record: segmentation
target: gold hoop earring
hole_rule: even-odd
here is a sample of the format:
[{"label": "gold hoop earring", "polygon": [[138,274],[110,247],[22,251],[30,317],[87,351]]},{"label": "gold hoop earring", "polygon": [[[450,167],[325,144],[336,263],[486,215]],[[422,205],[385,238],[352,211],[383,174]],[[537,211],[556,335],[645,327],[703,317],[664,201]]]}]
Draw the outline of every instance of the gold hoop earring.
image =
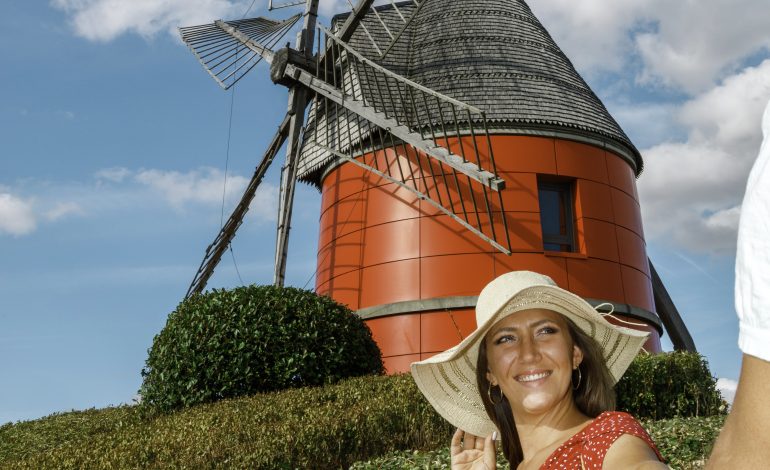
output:
[{"label": "gold hoop earring", "polygon": [[491,391],[493,386],[490,382],[488,389],[488,397],[491,403],[495,406],[496,406],[502,403],[504,398],[503,395],[502,391],[500,391],[500,397],[498,401],[496,401],[492,398]]},{"label": "gold hoop earring", "polygon": [[574,370],[576,370],[578,374],[578,378],[577,385],[573,385],[573,390],[578,390],[579,386],[580,387],[582,379],[582,373],[579,366]]}]

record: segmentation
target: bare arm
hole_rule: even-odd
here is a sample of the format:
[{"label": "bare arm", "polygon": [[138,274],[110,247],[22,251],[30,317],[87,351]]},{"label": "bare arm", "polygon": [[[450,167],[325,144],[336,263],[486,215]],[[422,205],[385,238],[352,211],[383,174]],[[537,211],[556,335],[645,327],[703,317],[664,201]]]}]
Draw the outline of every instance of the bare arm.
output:
[{"label": "bare arm", "polygon": [[646,470],[669,469],[667,465],[659,461],[655,453],[644,440],[636,436],[629,434],[625,434],[616,440],[608,450],[605,456],[602,468],[606,470],[622,469]]},{"label": "bare arm", "polygon": [[763,468],[770,462],[770,406],[766,405],[770,389],[770,363],[744,353],[740,379],[733,406],[714,448],[706,468],[711,470],[722,469]]}]

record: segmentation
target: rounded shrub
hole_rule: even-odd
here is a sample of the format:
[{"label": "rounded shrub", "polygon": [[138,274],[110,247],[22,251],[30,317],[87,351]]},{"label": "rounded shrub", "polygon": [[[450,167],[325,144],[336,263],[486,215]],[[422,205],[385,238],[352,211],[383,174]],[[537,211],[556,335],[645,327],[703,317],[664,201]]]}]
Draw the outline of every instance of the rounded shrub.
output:
[{"label": "rounded shrub", "polygon": [[140,392],[143,404],[160,411],[167,411],[226,398],[293,387],[318,385],[336,382],[340,379],[383,372],[381,354],[365,323],[349,309],[329,298],[298,288],[252,285],[228,290],[215,290],[186,299],[171,313],[163,330],[155,337],[142,373],[143,381]]},{"label": "rounded shrub", "polygon": [[657,354],[640,354],[634,360],[615,388],[617,395],[617,409],[628,412],[638,418],[659,420],[677,417],[712,416],[726,413],[727,405],[716,388],[716,380],[711,374],[706,360],[699,353],[679,352],[670,352]]}]

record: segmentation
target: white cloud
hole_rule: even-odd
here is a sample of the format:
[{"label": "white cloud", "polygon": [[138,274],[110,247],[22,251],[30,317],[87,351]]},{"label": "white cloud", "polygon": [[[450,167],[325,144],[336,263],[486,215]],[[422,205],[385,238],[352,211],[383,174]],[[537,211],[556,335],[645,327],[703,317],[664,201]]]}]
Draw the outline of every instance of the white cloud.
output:
[{"label": "white cloud", "polygon": [[117,183],[121,182],[126,178],[130,176],[132,172],[128,169],[123,167],[114,167],[100,170],[95,173],[95,177],[99,180],[106,180]]},{"label": "white cloud", "polygon": [[630,56],[634,45],[629,33],[633,29],[655,19],[657,0],[628,0],[624,1],[592,0],[582,0],[578,2],[571,0],[542,0],[529,3],[530,7],[566,54],[579,70],[590,73],[596,71],[618,71],[624,66]]},{"label": "white cloud", "polygon": [[71,215],[84,215],[85,212],[81,206],[74,202],[57,202],[53,207],[44,213],[45,218],[50,221],[56,221]]},{"label": "white cloud", "polygon": [[[184,204],[197,203],[209,205],[221,205],[223,196],[224,174],[221,170],[212,168],[202,168],[184,173],[174,171],[142,170],[135,175],[135,180],[151,187],[161,192],[172,206],[180,210]],[[278,195],[278,187],[263,181],[257,190],[253,200],[250,205],[250,213],[260,220],[275,220]],[[249,181],[246,177],[235,175],[228,175],[225,200],[231,205],[240,199]]]},{"label": "white cloud", "polygon": [[9,193],[0,193],[0,234],[5,233],[16,236],[20,236],[28,234],[34,231],[37,227],[37,223],[32,202],[15,196]]},{"label": "white cloud", "polygon": [[330,20],[334,15],[345,12],[350,11],[350,8],[346,0],[328,0],[319,2],[319,15],[327,18]]},{"label": "white cloud", "polygon": [[710,215],[705,218],[705,226],[714,231],[727,230],[733,233],[738,225],[740,214],[740,205],[722,210]]},{"label": "white cloud", "polygon": [[671,86],[692,93],[704,91],[726,76],[735,73],[741,62],[760,51],[770,49],[770,28],[765,13],[767,3],[763,0],[702,0],[698,1],[636,0],[613,1],[609,0],[540,0],[531,4],[533,11],[554,36],[556,41],[581,72],[591,74],[604,71],[625,72],[629,66],[640,66],[639,77],[643,83]]},{"label": "white cloud", "polygon": [[723,378],[719,378],[716,383],[716,387],[720,392],[723,398],[732,406],[734,399],[738,384],[737,381],[729,379]]},{"label": "white cloud", "polygon": [[703,142],[712,141],[724,148],[728,148],[736,153],[744,154],[749,151],[756,152],[761,141],[761,120],[763,111],[770,95],[770,58],[755,67],[749,67],[736,74],[726,78],[721,85],[706,91],[684,105],[679,116],[681,123],[691,129],[691,139]]},{"label": "white cloud", "polygon": [[65,110],[61,110],[56,113],[64,118],[64,119],[69,120],[74,120],[76,116],[74,112]]},{"label": "white cloud", "polygon": [[687,129],[677,121],[676,116],[678,109],[677,105],[672,102],[660,103],[630,102],[627,97],[622,97],[622,100],[604,102],[613,117],[618,121],[637,147],[642,148],[651,146],[660,143],[662,138],[679,135],[686,135]]},{"label": "white cloud", "polygon": [[645,171],[638,182],[647,237],[678,246],[693,252],[728,254],[734,252],[740,206],[748,173],[755,159],[761,140],[761,118],[764,107],[770,97],[770,59],[758,65],[726,79],[722,84],[686,102],[676,114],[676,120],[689,131],[686,141],[662,143],[642,151],[645,161]]},{"label": "white cloud", "polygon": [[[53,224],[74,216],[102,217],[106,214],[130,211],[146,211],[150,208],[165,210],[169,207],[182,214],[192,209],[199,215],[203,209],[209,218],[216,214],[218,221],[223,198],[224,172],[213,168],[200,168],[184,172],[153,169],[132,170],[125,168],[108,168],[95,172],[95,184],[73,182],[58,184],[47,181],[26,180],[15,188],[0,186],[0,235],[7,234],[15,236],[29,235],[43,225]],[[257,222],[274,221],[276,217],[278,190],[276,186],[263,181],[250,205],[249,218]],[[224,216],[228,216],[240,199],[248,183],[248,179],[238,175],[228,175]],[[20,197],[20,187],[35,197]]]},{"label": "white cloud", "polygon": [[109,41],[125,33],[134,33],[146,38],[150,38],[163,31],[167,31],[176,37],[176,27],[209,23],[213,20],[240,17],[246,9],[243,2],[234,2],[225,0],[52,0],[52,5],[70,14],[70,21],[77,35],[93,41]]},{"label": "white cloud", "polygon": [[694,92],[705,90],[717,83],[719,79],[734,72],[741,61],[753,54],[770,47],[770,25],[766,13],[767,3],[762,0],[702,0],[696,3],[687,1],[671,2],[658,2],[656,9],[657,31],[639,34],[636,38],[636,43],[645,64],[644,79],[658,79],[668,85],[674,85],[687,91]]},{"label": "white cloud", "polygon": [[[641,63],[639,78],[646,83],[660,83],[690,92],[703,91],[725,76],[735,72],[738,65],[753,54],[770,48],[770,29],[764,16],[765,0],[702,0],[696,4],[690,1],[671,2],[664,0],[580,0],[540,0],[531,4],[532,9],[581,72],[590,74],[605,71],[623,72],[636,61]],[[67,13],[76,34],[93,41],[109,41],[123,34],[132,33],[148,38],[165,30],[176,36],[176,27],[208,23],[215,19],[241,17],[251,2],[241,0],[51,0],[53,6]],[[325,0],[319,3],[319,13],[326,22],[333,15],[351,10],[346,0]],[[252,8],[250,15],[257,14],[256,8]],[[374,5],[388,2],[377,0]]]},{"label": "white cloud", "polygon": [[[104,169],[96,172],[97,186],[108,184],[119,184],[121,192],[129,191],[135,193],[140,190],[131,186],[138,183],[139,188],[149,188],[153,196],[153,200],[158,200],[157,196],[177,211],[184,211],[192,206],[201,205],[211,207],[221,207],[225,182],[225,175],[220,169],[205,167],[184,172],[170,170],[146,169],[135,171],[125,168],[120,167]],[[255,219],[270,221],[275,220],[278,194],[277,186],[263,181],[258,188],[250,207],[250,212]],[[226,217],[240,199],[249,181],[245,176],[227,174],[227,189],[225,195]],[[111,200],[108,196],[103,195],[99,198]],[[134,196],[141,198],[141,193]]]},{"label": "white cloud", "polygon": [[[186,203],[221,204],[223,198],[224,174],[221,170],[213,168],[202,168],[183,173],[176,171],[166,171],[154,169],[141,170],[134,175],[134,181],[147,186],[161,193],[172,206],[181,209]],[[227,191],[231,197],[235,195],[240,195],[248,182],[244,177],[230,175],[227,180]]]}]

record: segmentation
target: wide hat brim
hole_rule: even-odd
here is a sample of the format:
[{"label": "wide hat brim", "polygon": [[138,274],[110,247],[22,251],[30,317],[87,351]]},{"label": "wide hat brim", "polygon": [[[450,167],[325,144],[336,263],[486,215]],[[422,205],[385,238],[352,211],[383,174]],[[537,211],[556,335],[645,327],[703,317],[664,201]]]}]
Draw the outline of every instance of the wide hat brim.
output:
[{"label": "wide hat brim", "polygon": [[[610,373],[616,382],[620,379],[648,337],[648,332],[612,325],[588,303],[578,296],[556,286],[550,278],[536,273],[514,272],[502,276],[494,281],[482,291],[477,308],[477,329],[457,345],[426,360],[412,363],[411,372],[418,387],[438,413],[453,425],[474,435],[485,437],[497,429],[486,413],[477,385],[476,370],[479,346],[491,326],[501,319],[519,311],[531,309],[546,309],[562,314],[574,322],[576,326],[593,338],[599,345]],[[494,283],[505,286],[504,276],[517,277],[519,284],[525,287],[510,289],[495,289]]]}]

